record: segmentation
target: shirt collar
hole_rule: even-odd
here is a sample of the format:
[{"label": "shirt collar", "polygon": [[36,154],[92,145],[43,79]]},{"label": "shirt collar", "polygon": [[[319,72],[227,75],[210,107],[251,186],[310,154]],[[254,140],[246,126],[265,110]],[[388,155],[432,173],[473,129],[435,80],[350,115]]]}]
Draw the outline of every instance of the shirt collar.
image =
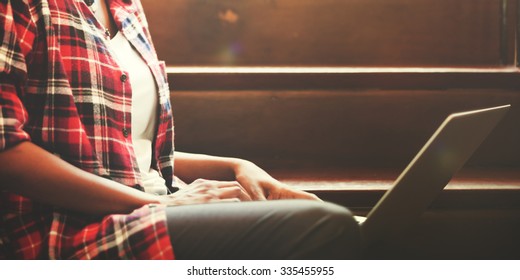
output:
[{"label": "shirt collar", "polygon": [[114,20],[119,29],[121,29],[121,22],[127,18],[128,18],[128,15],[136,13],[138,9],[134,0],[107,0],[109,4],[109,7],[110,11],[114,18]]}]

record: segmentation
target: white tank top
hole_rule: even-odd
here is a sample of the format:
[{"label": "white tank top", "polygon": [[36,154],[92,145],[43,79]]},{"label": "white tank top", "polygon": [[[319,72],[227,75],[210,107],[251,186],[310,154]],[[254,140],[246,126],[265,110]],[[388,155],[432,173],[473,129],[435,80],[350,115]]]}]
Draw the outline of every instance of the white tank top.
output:
[{"label": "white tank top", "polygon": [[111,49],[119,64],[128,74],[132,90],[132,106],[131,111],[132,141],[145,192],[161,195],[167,193],[167,189],[165,185],[165,181],[155,169],[151,168],[152,154],[152,145],[155,133],[157,118],[158,95],[157,88],[154,78],[149,68],[139,54],[131,45],[120,31],[110,41]]}]

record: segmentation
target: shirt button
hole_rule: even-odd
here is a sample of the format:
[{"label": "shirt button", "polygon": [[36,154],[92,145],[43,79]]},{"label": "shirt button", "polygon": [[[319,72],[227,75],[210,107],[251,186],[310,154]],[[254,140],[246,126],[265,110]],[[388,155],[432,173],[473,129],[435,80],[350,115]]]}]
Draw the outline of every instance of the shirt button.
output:
[{"label": "shirt button", "polygon": [[105,29],[105,36],[108,38],[112,37],[111,36],[109,29]]},{"label": "shirt button", "polygon": [[128,130],[125,128],[123,128],[122,131],[122,133],[125,138],[127,138],[129,134],[128,135]]},{"label": "shirt button", "polygon": [[129,77],[125,74],[123,74],[120,76],[120,79],[122,82],[126,82],[128,78]]}]

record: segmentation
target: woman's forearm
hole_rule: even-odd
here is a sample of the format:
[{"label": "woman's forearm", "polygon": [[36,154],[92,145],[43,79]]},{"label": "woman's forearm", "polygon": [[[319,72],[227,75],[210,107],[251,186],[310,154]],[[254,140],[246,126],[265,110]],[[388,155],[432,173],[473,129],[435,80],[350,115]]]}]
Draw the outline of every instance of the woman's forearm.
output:
[{"label": "woman's forearm", "polygon": [[159,203],[159,197],[142,192],[118,183],[84,171],[62,160],[30,142],[24,142],[7,150],[0,152],[0,188],[29,198],[37,201],[58,207],[87,214],[101,214],[128,213],[141,206],[150,203]]},{"label": "woman's forearm", "polygon": [[235,170],[237,166],[245,162],[246,161],[237,158],[221,157],[199,154],[195,154],[179,152],[175,152],[175,175],[185,182],[189,183],[200,178],[212,180],[229,181],[235,180]]}]

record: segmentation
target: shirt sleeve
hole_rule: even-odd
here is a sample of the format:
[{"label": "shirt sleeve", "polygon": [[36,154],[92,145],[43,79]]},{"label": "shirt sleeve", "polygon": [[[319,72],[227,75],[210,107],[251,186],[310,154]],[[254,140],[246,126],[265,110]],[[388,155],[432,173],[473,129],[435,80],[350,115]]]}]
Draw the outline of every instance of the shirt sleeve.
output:
[{"label": "shirt sleeve", "polygon": [[0,48],[0,151],[7,149],[21,142],[30,140],[28,133],[24,131],[24,126],[28,119],[28,114],[21,100],[22,95],[27,73],[26,57],[32,46],[32,38],[34,38],[33,27],[31,18],[28,7],[20,3],[23,1],[14,1],[15,4],[11,4],[12,1],[0,1],[0,24],[3,28],[0,31],[0,39],[2,40]]}]

